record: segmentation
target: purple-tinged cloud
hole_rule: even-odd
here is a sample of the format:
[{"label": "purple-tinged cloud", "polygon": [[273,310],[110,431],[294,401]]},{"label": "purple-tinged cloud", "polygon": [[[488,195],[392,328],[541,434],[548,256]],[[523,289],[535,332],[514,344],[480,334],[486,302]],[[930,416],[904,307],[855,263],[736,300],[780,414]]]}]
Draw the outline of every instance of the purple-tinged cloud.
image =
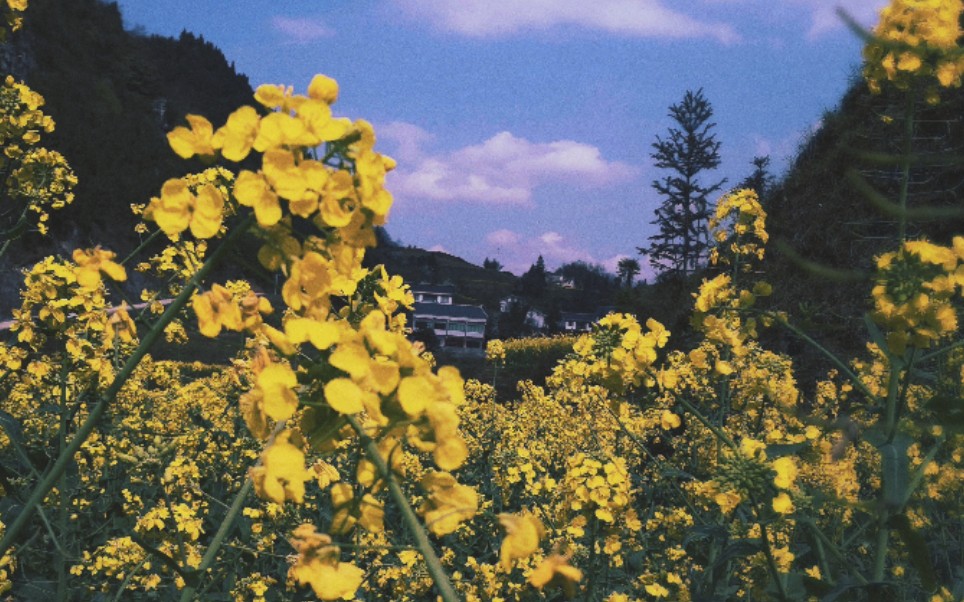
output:
[{"label": "purple-tinged cloud", "polygon": [[507,132],[501,132],[479,144],[440,154],[428,154],[421,145],[432,137],[416,126],[394,123],[380,131],[381,138],[393,146],[400,166],[389,175],[388,184],[395,197],[448,202],[470,202],[501,205],[531,205],[534,190],[541,185],[557,182],[563,182],[582,188],[602,187],[631,180],[638,175],[638,169],[622,162],[606,160],[598,148],[589,144],[568,140],[539,143],[530,141]]},{"label": "purple-tinged cloud", "polygon": [[291,18],[280,16],[276,16],[271,19],[272,28],[285,37],[288,42],[298,44],[305,44],[333,36],[334,32],[322,19],[309,17],[299,18]]},{"label": "purple-tinged cloud", "polygon": [[542,30],[560,26],[573,26],[627,36],[654,38],[713,38],[727,44],[739,41],[739,36],[731,26],[723,23],[706,22],[667,7],[659,0],[555,0],[395,0],[399,6],[414,16],[432,21],[439,29],[473,37],[491,37],[511,35],[530,30]]},{"label": "purple-tinged cloud", "polygon": [[[628,256],[623,253],[610,257],[597,257],[580,245],[569,240],[563,235],[552,230],[530,238],[509,229],[500,229],[491,232],[485,236],[486,256],[492,256],[503,264],[505,269],[517,275],[521,275],[535,263],[538,257],[542,256],[548,268],[554,270],[564,264],[580,261],[591,264],[602,265],[610,274],[616,274],[619,260]],[[640,278],[649,278],[653,276],[651,268],[641,261],[642,273]]]}]

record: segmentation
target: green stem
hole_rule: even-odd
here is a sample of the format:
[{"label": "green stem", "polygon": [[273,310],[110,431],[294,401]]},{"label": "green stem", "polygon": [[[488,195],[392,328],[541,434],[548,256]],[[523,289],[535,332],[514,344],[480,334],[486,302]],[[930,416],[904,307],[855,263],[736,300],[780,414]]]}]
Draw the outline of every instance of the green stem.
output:
[{"label": "green stem", "polygon": [[922,355],[919,360],[919,363],[923,364],[930,360],[940,356],[958,348],[964,347],[964,339],[960,340],[943,348]]},{"label": "green stem", "polygon": [[0,250],[0,259],[4,256],[12,242],[20,237],[26,225],[29,205],[25,205],[24,208],[15,225],[1,234],[6,238]]},{"label": "green stem", "polygon": [[136,567],[129,571],[127,573],[124,580],[121,584],[112,602],[119,602],[125,594],[127,586],[129,586],[133,579],[142,568],[147,561],[146,556]]},{"label": "green stem", "polygon": [[[837,561],[846,566],[852,566],[852,559],[846,557],[834,543],[823,532],[812,519],[807,517],[799,519],[801,523],[809,527],[815,536],[817,541],[822,543],[821,549],[829,550]],[[858,582],[863,585],[867,584],[866,580],[860,572],[855,571],[854,575]]]},{"label": "green stem", "polygon": [[890,361],[890,372],[888,380],[886,405],[885,412],[885,428],[884,432],[888,443],[892,441],[897,425],[897,408],[900,398],[899,392],[900,378],[900,373],[894,363]]},{"label": "green stem", "polygon": [[[898,427],[901,411],[905,406],[907,394],[911,383],[911,377],[913,373],[915,361],[916,349],[912,349],[910,357],[904,370],[904,376],[903,383],[899,383],[899,372],[891,361],[891,372],[898,372],[898,390],[895,392],[888,391],[888,418],[886,434],[888,443],[893,441]],[[891,404],[891,397],[895,398]]]},{"label": "green stem", "polygon": [[190,602],[193,598],[197,588],[197,584],[215,560],[219,551],[226,539],[230,531],[241,512],[245,501],[253,489],[253,480],[249,477],[245,481],[235,498],[228,512],[222,521],[220,526],[195,573],[197,577],[196,583],[188,583],[182,591],[180,599],[181,602]]},{"label": "green stem", "polygon": [[768,536],[768,532],[764,523],[761,520],[758,524],[760,525],[761,535],[764,547],[764,552],[767,560],[768,566],[773,578],[776,583],[780,600],[784,601],[788,600],[786,589],[783,578],[783,574],[779,571],[774,558]]},{"label": "green stem", "polygon": [[[241,512],[245,501],[253,488],[253,481],[249,476],[236,495],[227,513],[195,572],[197,579],[193,582],[188,583],[182,591],[180,599],[181,602],[191,602],[199,584],[200,580],[215,560],[218,552],[224,543],[230,531]],[[266,448],[271,445],[277,435],[286,427],[287,421],[281,420],[276,423],[270,436],[265,446]],[[260,466],[263,461],[260,457],[254,466]]]},{"label": "green stem", "polygon": [[734,441],[719,428],[708,419],[694,406],[687,400],[681,397],[674,396],[677,401],[682,405],[716,436],[718,440],[722,442],[732,449],[737,451],[738,447]]},{"label": "green stem", "polygon": [[[61,363],[60,386],[60,422],[58,436],[60,454],[66,448],[67,444],[68,414],[67,405],[67,384],[69,373],[68,357],[64,356]],[[65,472],[59,479],[59,499],[58,525],[61,536],[67,532],[68,516],[67,476]],[[64,602],[68,599],[67,580],[67,566],[68,560],[65,550],[59,549],[59,560],[57,568],[57,602]]]},{"label": "green stem", "polygon": [[927,466],[931,463],[938,452],[946,440],[946,435],[942,435],[935,444],[933,448],[928,452],[919,466],[915,470],[908,484],[907,491],[901,504],[901,508],[905,507],[913,494],[920,485],[923,480]]},{"label": "green stem", "polygon": [[818,562],[823,578],[830,586],[834,585],[832,574],[826,555],[825,547],[822,539],[817,536],[814,540],[816,553],[818,558]]},{"label": "green stem", "polygon": [[809,344],[830,360],[839,370],[844,373],[853,384],[865,397],[869,401],[873,401],[877,399],[876,397],[847,365],[834,354],[827,349],[804,332],[791,324],[787,320],[779,318],[775,321],[789,330]]},{"label": "green stem", "polygon": [[119,263],[123,265],[136,256],[163,232],[159,229],[151,233],[151,234],[146,238]]},{"label": "green stem", "polygon": [[428,571],[433,580],[442,600],[446,602],[458,602],[459,598],[415,513],[401,488],[380,452],[374,439],[368,435],[355,417],[348,414],[347,420],[358,436],[361,443],[370,459],[386,482],[389,493],[401,513],[404,524],[426,562]]},{"label": "green stem", "polygon": [[907,207],[911,161],[911,156],[913,144],[914,122],[916,103],[916,94],[912,85],[907,96],[907,108],[904,123],[904,147],[900,162],[901,172],[901,179],[898,203],[901,209],[899,217],[899,240],[902,244],[906,240],[907,228]]},{"label": "green stem", "polygon": [[211,272],[226,252],[247,230],[254,221],[253,213],[231,230],[227,237],[192,278],[188,280],[183,289],[154,326],[145,336],[124,367],[98,401],[63,452],[58,457],[45,477],[35,488],[19,514],[10,524],[0,543],[0,555],[9,550],[20,533],[25,528],[33,513],[64,472],[73,457],[90,436],[101,418],[148,351],[162,334],[164,329],[188,302],[205,277]]}]

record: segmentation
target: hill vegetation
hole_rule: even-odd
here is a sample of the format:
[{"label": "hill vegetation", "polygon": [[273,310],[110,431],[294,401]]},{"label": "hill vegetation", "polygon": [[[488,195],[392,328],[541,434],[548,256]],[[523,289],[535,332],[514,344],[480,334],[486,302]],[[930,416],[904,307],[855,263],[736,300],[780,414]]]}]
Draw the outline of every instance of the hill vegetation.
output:
[{"label": "hill vegetation", "polygon": [[[846,356],[864,351],[854,346],[864,331],[863,314],[870,309],[866,293],[877,255],[892,249],[900,228],[892,201],[872,202],[861,182],[874,188],[888,199],[897,199],[902,167],[895,158],[904,148],[901,116],[907,108],[906,96],[891,88],[872,95],[863,79],[854,81],[836,109],[825,114],[821,126],[802,146],[789,171],[763,199],[772,248],[762,268],[774,286],[773,306],[787,309],[800,326],[834,350]],[[964,164],[954,159],[964,153],[964,93],[959,89],[942,90],[942,101],[933,107],[919,97],[914,104],[915,119],[909,149],[922,159],[909,167],[908,206],[911,211],[907,225],[908,239],[925,238],[940,244],[949,244],[953,235],[964,231],[964,218],[916,211],[919,207],[941,208],[960,207],[964,186]]]},{"label": "hill vegetation", "polygon": [[58,126],[45,142],[65,155],[78,176],[75,202],[50,217],[50,236],[26,235],[8,255],[0,277],[0,314],[9,315],[9,308],[17,304],[18,270],[53,252],[68,255],[74,247],[108,243],[117,251],[132,250],[139,241],[130,205],[151,199],[165,180],[183,172],[184,163],[171,152],[164,135],[190,113],[201,113],[223,121],[230,110],[250,101],[252,90],[246,77],[238,73],[213,44],[185,31],[177,39],[144,35],[126,30],[117,5],[96,0],[32,0],[21,31],[14,33],[9,44],[0,45],[0,62],[12,75],[23,80],[46,99],[45,112],[53,116]]}]

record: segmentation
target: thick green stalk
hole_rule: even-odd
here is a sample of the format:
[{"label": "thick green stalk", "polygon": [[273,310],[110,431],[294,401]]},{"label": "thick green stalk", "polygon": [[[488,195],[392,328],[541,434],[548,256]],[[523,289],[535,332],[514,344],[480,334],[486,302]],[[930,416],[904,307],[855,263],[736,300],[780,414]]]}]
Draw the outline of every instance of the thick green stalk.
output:
[{"label": "thick green stalk", "polygon": [[878,519],[878,528],[875,546],[875,552],[872,579],[875,583],[883,581],[886,567],[886,558],[889,546],[889,538],[890,530],[887,525],[888,513],[885,509],[881,509]]},{"label": "thick green stalk", "polygon": [[232,229],[224,241],[212,254],[193,277],[185,284],[184,288],[153,327],[141,340],[140,344],[93,408],[65,449],[58,457],[47,474],[35,488],[19,514],[9,526],[0,543],[0,555],[9,550],[21,532],[25,528],[33,513],[57,482],[81,447],[85,443],[108,408],[141,361],[153,345],[162,334],[164,329],[187,303],[203,281],[223,257],[226,252],[242,235],[255,220],[252,214]]},{"label": "thick green stalk", "polygon": [[442,600],[446,602],[458,602],[459,598],[426,533],[405,495],[386,462],[379,452],[377,444],[373,438],[368,435],[355,417],[350,415],[345,417],[358,436],[370,459],[386,482],[389,493],[402,515],[403,521],[409,533],[415,541],[416,546],[425,560],[428,571],[433,580]]},{"label": "thick green stalk", "polygon": [[[68,397],[67,388],[69,372],[69,363],[65,356],[62,361],[60,377],[60,422],[58,434],[59,450],[62,454],[67,444],[67,431],[69,424],[67,405]],[[67,477],[65,472],[61,477],[59,483],[59,495],[58,526],[61,536],[67,532],[68,514]],[[57,568],[57,602],[64,602],[68,599],[67,582],[67,567],[68,559],[65,550],[58,547],[60,557]]]}]

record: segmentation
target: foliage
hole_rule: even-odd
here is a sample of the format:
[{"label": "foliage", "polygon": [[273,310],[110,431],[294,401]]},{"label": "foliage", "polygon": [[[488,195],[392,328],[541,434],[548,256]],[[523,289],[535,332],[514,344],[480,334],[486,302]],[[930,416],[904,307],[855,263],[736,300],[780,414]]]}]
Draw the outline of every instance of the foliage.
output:
[{"label": "foliage", "polygon": [[[28,231],[12,245],[2,264],[5,274],[0,283],[0,303],[6,315],[17,303],[17,282],[8,275],[62,249],[108,240],[116,252],[128,252],[144,241],[133,229],[138,219],[128,210],[131,204],[150,198],[165,180],[184,173],[184,163],[169,151],[164,135],[188,113],[204,113],[219,121],[251,97],[251,86],[211,43],[185,32],[177,39],[138,35],[125,29],[117,4],[94,0],[34,0],[23,16],[23,29],[11,35],[4,54],[20,57],[12,66],[12,74],[45,98],[44,111],[57,119],[57,130],[44,137],[44,146],[54,148],[68,158],[79,183],[72,189],[76,200],[45,222],[53,236],[41,237]],[[136,296],[145,276],[132,274],[131,282],[123,285],[127,294]],[[218,270],[227,277],[239,277],[238,268]],[[261,276],[257,269],[245,269],[249,276]],[[187,169],[203,168],[199,161]]]},{"label": "foliage", "polygon": [[651,242],[648,248],[639,248],[639,252],[648,256],[651,264],[656,270],[678,272],[684,275],[693,273],[702,265],[709,245],[705,226],[709,216],[709,196],[721,188],[725,180],[707,184],[701,182],[702,173],[715,168],[720,164],[719,148],[721,144],[711,130],[716,126],[711,121],[713,108],[700,89],[696,92],[687,91],[682,101],[669,107],[669,115],[679,127],[670,127],[667,139],[658,136],[652,146],[655,152],[651,154],[655,167],[670,170],[669,174],[651,184],[664,199],[656,212],[656,219],[651,223],[659,226],[659,232],[649,237]]},{"label": "foliage", "polygon": [[735,189],[750,189],[756,192],[761,201],[765,199],[770,191],[774,183],[774,176],[768,171],[770,166],[770,157],[768,155],[755,157],[752,161],[754,168],[753,172],[737,185]]},{"label": "foliage", "polygon": [[623,282],[626,288],[631,288],[635,278],[640,272],[641,268],[637,259],[626,257],[618,261],[618,272],[617,276],[620,281]]}]

